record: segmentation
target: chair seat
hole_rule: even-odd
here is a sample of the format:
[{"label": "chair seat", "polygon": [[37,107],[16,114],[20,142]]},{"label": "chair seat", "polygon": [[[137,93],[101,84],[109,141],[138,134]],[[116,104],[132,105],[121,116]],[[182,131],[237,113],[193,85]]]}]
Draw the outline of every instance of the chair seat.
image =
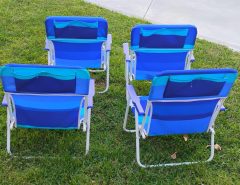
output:
[{"label": "chair seat", "polygon": [[84,101],[81,105],[81,111],[79,116],[80,104],[84,96],[47,96],[41,95],[43,96],[37,95],[39,96],[31,95],[16,95],[16,94],[12,96],[15,104],[16,114],[17,119],[16,124],[17,127],[31,128],[54,129],[76,129],[79,127],[78,123],[78,119],[82,119],[84,116]]}]

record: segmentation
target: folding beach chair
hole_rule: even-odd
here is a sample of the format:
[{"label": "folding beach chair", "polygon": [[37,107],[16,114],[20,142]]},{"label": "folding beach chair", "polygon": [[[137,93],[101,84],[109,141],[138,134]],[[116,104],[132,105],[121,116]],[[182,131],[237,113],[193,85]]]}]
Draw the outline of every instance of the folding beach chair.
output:
[{"label": "folding beach chair", "polygon": [[126,125],[130,106],[134,108],[136,136],[136,157],[138,164],[142,167],[147,167],[170,166],[186,164],[192,164],[198,162],[189,162],[171,163],[151,165],[145,165],[140,162],[140,138],[144,139],[151,136],[156,136],[182,134],[191,134],[207,132],[211,132],[211,155],[207,161],[212,161],[214,154],[214,123],[224,101],[226,99],[237,76],[237,71],[232,69],[210,69],[208,70],[193,70],[165,71],[156,76],[153,80],[149,96],[137,96],[132,85],[127,85],[128,98],[125,116],[124,125]]},{"label": "folding beach chair", "polygon": [[138,25],[133,28],[131,32],[131,47],[129,53],[129,48],[128,43],[123,43],[123,48],[125,56],[126,63],[125,64],[125,75],[127,84],[133,80],[152,80],[155,75],[162,71],[167,70],[179,70],[190,69],[191,63],[195,60],[193,54],[193,50],[197,34],[197,30],[195,26],[189,25],[158,25],[144,24],[142,25]]},{"label": "folding beach chair", "polygon": [[51,129],[62,129],[66,130],[73,129],[78,129],[82,126],[84,131],[86,131],[86,155],[89,151],[90,129],[90,122],[91,110],[93,106],[94,86],[94,80],[90,78],[89,72],[85,69],[49,66],[39,65],[9,64],[1,67],[1,76],[3,87],[5,94],[2,105],[7,106],[7,152],[11,155],[10,144],[11,141],[10,136],[10,132],[13,127],[20,128]]},{"label": "folding beach chair", "polygon": [[46,28],[46,45],[45,47],[48,52],[48,65],[65,66],[77,67],[84,68],[88,68],[92,72],[106,72],[106,83],[105,90],[99,93],[103,93],[107,91],[109,87],[109,68],[110,52],[111,48],[112,38],[111,34],[108,34],[108,24],[106,20],[100,17],[91,17],[69,16],[51,16],[46,18],[45,24]]}]

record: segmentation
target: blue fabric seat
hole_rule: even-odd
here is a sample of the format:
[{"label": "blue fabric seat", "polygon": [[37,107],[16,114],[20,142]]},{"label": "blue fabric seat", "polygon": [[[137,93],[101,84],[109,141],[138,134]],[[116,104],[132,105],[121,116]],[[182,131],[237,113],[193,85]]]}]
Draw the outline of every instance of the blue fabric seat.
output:
[{"label": "blue fabric seat", "polygon": [[207,161],[212,160],[214,153],[214,123],[217,116],[220,111],[224,101],[227,97],[237,77],[237,71],[233,69],[210,69],[206,70],[181,70],[165,71],[160,73],[153,79],[151,89],[148,96],[137,96],[133,86],[131,85],[127,85],[127,104],[123,129],[124,127],[126,131],[132,131],[126,129],[127,119],[130,105],[134,113],[137,151],[136,149],[138,164],[143,167],[169,166],[176,165],[197,163],[195,162],[172,163],[153,165],[143,165],[140,161],[140,149],[139,140],[140,136],[145,139],[145,137],[182,134],[192,134],[210,132],[211,134],[211,153],[210,157]]},{"label": "blue fabric seat", "polygon": [[[189,25],[153,25],[149,24],[147,25],[137,25],[132,29],[131,34],[131,40],[130,53],[126,42],[124,45],[124,51],[126,58],[126,62],[131,64],[126,64],[126,77],[127,82],[133,80],[152,80],[154,76],[161,72],[165,70],[177,70],[190,69],[190,65],[194,60],[193,54],[193,50],[197,34],[197,30],[195,26]],[[130,65],[133,67],[130,69]]]},{"label": "blue fabric seat", "polygon": [[77,97],[71,96],[46,96],[24,95],[12,95],[12,97],[16,107],[17,127],[27,128],[62,129],[78,129],[79,127],[78,119],[84,119],[84,100],[79,108],[80,103],[83,99],[83,96],[75,96]]},{"label": "blue fabric seat", "polygon": [[102,93],[107,91],[109,86],[109,66],[110,54],[112,39],[111,34],[108,34],[108,23],[104,18],[98,17],[67,16],[48,16],[45,21],[46,33],[46,49],[48,52],[48,64],[50,65],[85,68],[89,69],[94,72],[102,71],[106,71],[106,85],[105,89]]},{"label": "blue fabric seat", "polygon": [[72,129],[79,129],[82,124],[84,131],[87,131],[86,148],[86,154],[89,150],[90,123],[91,109],[93,107],[94,85],[94,80],[90,78],[89,72],[84,69],[69,67],[35,65],[13,64],[9,64],[1,67],[1,77],[5,94],[3,105],[7,107],[7,141],[7,150],[11,155],[10,146],[10,128],[14,127],[19,128],[51,129],[63,129],[67,130]]}]

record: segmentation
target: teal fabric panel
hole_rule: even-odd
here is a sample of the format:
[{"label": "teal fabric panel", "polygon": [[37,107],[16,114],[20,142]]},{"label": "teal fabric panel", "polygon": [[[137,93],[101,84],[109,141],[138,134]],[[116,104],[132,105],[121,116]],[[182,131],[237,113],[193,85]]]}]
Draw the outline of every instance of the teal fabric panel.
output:
[{"label": "teal fabric panel", "polygon": [[159,29],[153,29],[151,30],[141,29],[141,34],[144,36],[159,35],[170,35],[185,36],[188,34],[188,29],[174,29],[163,28]]},{"label": "teal fabric panel", "polygon": [[105,39],[107,38],[101,37],[96,38],[98,39],[63,39],[55,38],[57,39],[53,38],[52,39],[48,38],[52,41],[54,41],[66,43],[99,43],[107,40]]},{"label": "teal fabric panel", "polygon": [[58,28],[64,28],[69,26],[82,27],[97,28],[98,28],[98,22],[85,22],[77,20],[72,21],[60,22],[54,21],[54,24],[57,29]]},{"label": "teal fabric panel", "polygon": [[131,47],[132,50],[136,52],[147,53],[181,53],[190,51],[190,49],[154,49],[150,48],[152,49],[145,48]]}]

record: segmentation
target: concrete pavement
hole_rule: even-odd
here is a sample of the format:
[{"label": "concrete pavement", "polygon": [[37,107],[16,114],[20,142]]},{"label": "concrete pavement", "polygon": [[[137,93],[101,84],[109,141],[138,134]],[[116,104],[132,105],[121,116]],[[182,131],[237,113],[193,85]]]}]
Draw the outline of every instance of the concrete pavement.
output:
[{"label": "concrete pavement", "polygon": [[240,51],[240,0],[194,0],[192,1],[180,0],[116,0],[85,0],[98,5],[127,15],[145,19],[153,23],[164,24],[193,24],[197,26],[198,30],[198,37],[206,39],[229,47],[235,50]]}]

